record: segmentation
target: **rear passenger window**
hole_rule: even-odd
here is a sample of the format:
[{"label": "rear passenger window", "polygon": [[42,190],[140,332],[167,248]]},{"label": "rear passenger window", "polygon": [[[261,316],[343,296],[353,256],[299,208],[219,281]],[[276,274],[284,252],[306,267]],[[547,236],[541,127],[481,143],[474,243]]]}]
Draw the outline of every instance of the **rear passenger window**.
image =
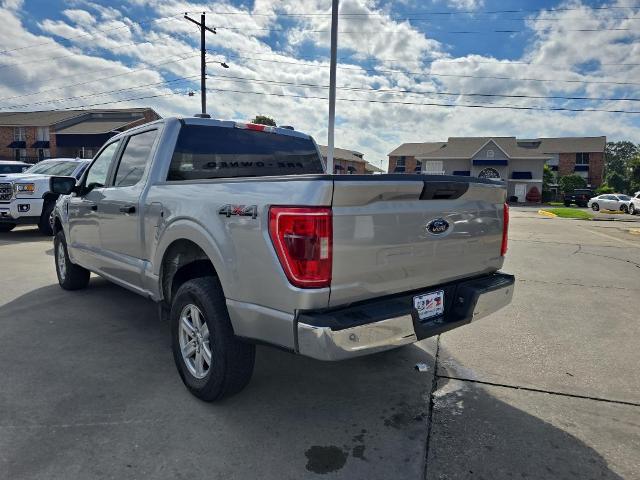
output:
[{"label": "rear passenger window", "polygon": [[131,136],[128,140],[123,153],[121,157],[115,177],[114,186],[119,187],[131,186],[137,184],[141,179],[150,156],[151,150],[157,134],[157,130],[153,130]]},{"label": "rear passenger window", "polygon": [[302,137],[236,128],[195,125],[183,125],[180,132],[171,162],[167,181],[243,177],[323,173],[323,166],[314,142],[308,137]]}]

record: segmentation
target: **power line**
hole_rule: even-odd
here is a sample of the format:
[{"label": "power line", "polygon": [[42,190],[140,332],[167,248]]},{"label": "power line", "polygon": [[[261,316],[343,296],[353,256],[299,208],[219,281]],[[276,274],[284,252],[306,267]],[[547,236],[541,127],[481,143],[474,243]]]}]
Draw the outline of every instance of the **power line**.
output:
[{"label": "power line", "polygon": [[[462,74],[444,74],[427,72],[423,71],[419,72],[414,72],[403,70],[381,69],[375,68],[353,67],[337,67],[344,70],[363,71],[377,73],[399,73],[407,75],[416,75],[436,77],[456,77],[465,78],[488,79],[519,81],[562,83],[602,84],[619,85],[640,85],[640,83],[634,82],[606,81],[564,79],[550,79],[528,78],[493,76],[466,75]],[[285,61],[230,55],[229,56],[233,58],[242,58],[251,60],[283,64],[288,64],[300,66],[308,66],[317,68],[321,65],[306,63]]]},{"label": "power line", "polygon": [[[44,63],[56,60],[78,56],[83,56],[96,57],[90,53],[84,52],[79,52],[53,57],[48,57],[36,59],[28,61],[22,61],[13,63],[5,64],[0,65],[0,69],[2,69],[14,66],[21,66],[26,64],[37,63]],[[103,50],[109,51],[123,48],[131,46],[147,45],[156,46],[149,41],[142,42],[134,42],[123,44],[117,44],[113,46],[109,47],[102,47]]]},{"label": "power line", "polygon": [[[46,93],[63,89],[87,84],[101,81],[117,77],[124,76],[134,73],[151,69],[149,68],[187,60],[198,55],[193,54],[192,55],[175,59],[148,65],[140,68],[126,71],[121,73],[76,83],[64,85],[45,90],[7,97],[0,98],[0,101],[13,100],[11,99],[19,98]],[[112,70],[113,66],[106,69],[99,69],[88,73],[94,73],[106,70]],[[65,77],[52,77],[49,79],[63,78]],[[77,77],[77,74],[73,74],[72,77]]]},{"label": "power line", "polygon": [[[99,33],[103,33],[132,27],[129,25],[121,25],[123,26],[114,27],[76,35],[68,37],[61,37],[66,40],[70,40],[89,36],[93,36]],[[10,49],[0,50],[0,54],[5,54],[11,52],[18,51],[44,45],[47,45],[56,41],[52,38],[47,41]],[[131,21],[135,24],[140,25],[151,23],[163,23],[167,21],[175,20],[180,14],[173,15],[145,21]]]},{"label": "power line", "polygon": [[159,82],[150,83],[124,88],[99,92],[83,95],[63,98],[41,101],[39,102],[1,107],[0,108],[7,109],[23,108],[27,107],[29,108],[40,105],[54,103],[78,99],[87,98],[111,94],[115,94],[127,91],[148,87],[178,82],[180,81],[189,80],[193,78],[199,78],[199,75],[192,75],[192,76],[173,78],[175,79],[166,80]]},{"label": "power line", "polygon": [[[419,11],[407,13],[409,15],[442,15],[446,16],[461,15],[484,15],[509,14],[558,12],[573,11],[584,11],[584,8],[559,7],[561,8],[529,9],[517,9],[495,10],[482,11],[470,10],[438,11]],[[276,16],[299,16],[306,17],[325,16],[330,17],[332,13],[328,12],[268,13],[248,12],[229,12],[207,11],[206,13],[221,15],[236,15],[265,16],[269,17]],[[342,17],[355,16],[368,16],[389,15],[385,12],[356,12],[352,13],[346,12],[341,12],[337,14]],[[589,10],[613,10],[638,9],[637,5],[630,5],[628,6],[612,6],[588,7]],[[199,12],[189,12],[192,13],[201,13]]]},{"label": "power line", "polygon": [[[562,100],[597,101],[621,101],[640,102],[640,98],[608,97],[571,96],[551,95],[547,96],[541,95],[509,94],[477,93],[473,92],[424,91],[401,89],[379,89],[367,87],[359,87],[339,86],[335,88],[342,90],[357,91],[380,93],[394,93],[420,95],[461,96],[466,96],[496,98],[533,99]],[[269,83],[292,86],[318,88],[329,88],[329,85],[324,85],[264,79],[257,79],[246,77],[229,76],[219,75],[211,75],[212,78],[226,79],[262,83]]]},{"label": "power line", "polygon": [[[437,30],[430,33],[445,34],[511,34],[528,32],[531,30],[515,29],[496,29],[492,30],[467,30],[447,31]],[[239,27],[215,26],[217,30],[250,31],[285,32],[292,30],[287,28],[251,28]],[[562,29],[561,32],[592,32],[615,31],[637,31],[637,29],[623,28],[585,28],[581,29]],[[368,31],[363,30],[345,31],[339,31],[338,34],[379,34],[385,30],[383,29]],[[324,33],[330,33],[330,30],[320,30],[300,29],[306,33],[311,33],[315,34]],[[395,34],[395,31],[389,31],[390,34]]]},{"label": "power line", "polygon": [[[431,106],[456,108],[501,109],[531,111],[556,111],[579,112],[598,112],[628,114],[640,114],[640,110],[636,111],[599,109],[578,109],[563,107],[548,107],[526,106],[500,105],[487,105],[444,103],[438,103],[432,102],[426,103],[395,101],[345,98],[336,98],[340,101],[386,104],[392,104],[422,106]],[[328,97],[287,94],[247,91],[234,90],[215,88],[208,90],[213,91],[260,95],[309,99],[328,100]]]}]

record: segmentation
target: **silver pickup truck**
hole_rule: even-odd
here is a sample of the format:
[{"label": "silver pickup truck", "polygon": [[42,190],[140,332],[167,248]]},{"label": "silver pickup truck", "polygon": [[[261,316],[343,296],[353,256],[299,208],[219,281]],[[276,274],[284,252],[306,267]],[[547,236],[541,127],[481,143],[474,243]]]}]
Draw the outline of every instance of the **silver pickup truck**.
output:
[{"label": "silver pickup truck", "polygon": [[293,130],[200,118],[168,118],[126,131],[106,142],[80,180],[70,177],[51,177],[51,191],[61,195],[54,212],[55,260],[59,284],[66,290],[85,288],[92,272],[159,303],[160,315],[170,321],[175,362],[186,387],[199,398],[212,401],[242,390],[252,375],[256,343],[268,344],[321,360],[340,360],[406,345],[480,319],[511,302],[515,277],[500,272],[507,247],[508,210],[504,183],[476,178],[420,175],[326,175],[323,160],[312,137]]}]

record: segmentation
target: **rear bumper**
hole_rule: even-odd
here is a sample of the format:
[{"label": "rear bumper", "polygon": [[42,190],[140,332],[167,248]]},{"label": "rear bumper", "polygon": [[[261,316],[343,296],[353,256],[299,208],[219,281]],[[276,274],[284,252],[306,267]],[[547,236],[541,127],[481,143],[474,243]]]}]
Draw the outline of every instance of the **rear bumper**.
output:
[{"label": "rear bumper", "polygon": [[[300,312],[297,319],[297,338],[296,347],[299,354],[322,360],[340,360],[387,350],[439,334],[487,316],[509,304],[512,299],[515,280],[514,276],[502,273],[496,273],[488,276],[432,287],[413,292],[360,303],[346,307],[321,311]],[[435,318],[420,321],[413,305],[413,297],[418,294],[444,289],[444,314]]]}]

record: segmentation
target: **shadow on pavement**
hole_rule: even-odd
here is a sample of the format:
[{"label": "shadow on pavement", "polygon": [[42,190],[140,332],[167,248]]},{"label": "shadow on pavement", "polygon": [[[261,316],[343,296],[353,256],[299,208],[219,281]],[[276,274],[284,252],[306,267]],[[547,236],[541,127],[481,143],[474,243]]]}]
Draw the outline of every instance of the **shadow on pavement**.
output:
[{"label": "shadow on pavement", "polygon": [[7,245],[15,243],[27,243],[43,241],[52,241],[52,237],[41,234],[37,228],[20,227],[8,232],[0,233],[0,245]]},{"label": "shadow on pavement", "polygon": [[[243,393],[217,404],[206,404],[192,397],[181,384],[170,355],[168,326],[157,321],[155,304],[99,279],[93,279],[88,290],[67,293],[54,284],[28,293],[0,308],[0,418],[0,469],[11,478],[275,478],[343,478],[354,479],[423,478],[429,398],[432,382],[433,361],[427,343],[341,363],[324,363],[259,346],[254,379]],[[450,431],[444,423],[430,445],[438,460],[433,478],[465,478],[471,476],[465,462],[484,464],[485,478],[510,478],[517,475],[534,478],[616,478],[598,453],[563,431],[494,398],[478,388],[473,402],[492,422],[482,425],[465,416],[463,427]],[[473,432],[464,429],[483,429],[516,441],[491,442],[492,452],[463,440]],[[412,368],[419,361],[430,365],[429,373],[418,373]],[[548,446],[553,445],[557,456],[548,458]],[[552,465],[554,474],[541,469],[539,465]],[[502,420],[508,419],[508,431],[501,431]]]}]

